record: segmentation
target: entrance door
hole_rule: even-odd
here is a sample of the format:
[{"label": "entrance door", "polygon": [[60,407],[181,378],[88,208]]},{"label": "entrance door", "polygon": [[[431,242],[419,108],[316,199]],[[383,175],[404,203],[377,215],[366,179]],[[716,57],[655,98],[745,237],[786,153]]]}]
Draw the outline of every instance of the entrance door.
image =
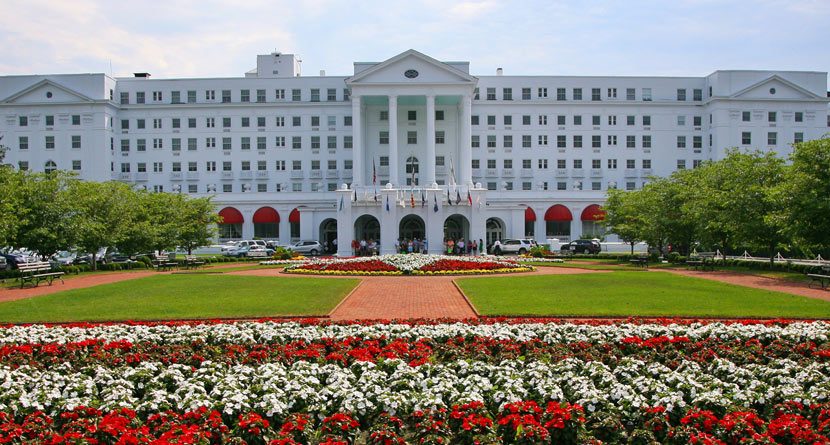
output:
[{"label": "entrance door", "polygon": [[486,222],[486,238],[487,236],[486,245],[491,246],[496,240],[500,241],[504,239],[504,225],[499,219],[495,218],[489,218]]},{"label": "entrance door", "polygon": [[399,227],[399,238],[403,240],[412,240],[417,239],[422,240],[425,236],[425,224],[422,218],[416,215],[406,215],[401,221]]},{"label": "entrance door", "polygon": [[334,245],[334,241],[337,237],[337,221],[334,219],[325,219],[320,226],[320,235],[319,239],[324,248],[327,253],[333,253],[337,250]]}]

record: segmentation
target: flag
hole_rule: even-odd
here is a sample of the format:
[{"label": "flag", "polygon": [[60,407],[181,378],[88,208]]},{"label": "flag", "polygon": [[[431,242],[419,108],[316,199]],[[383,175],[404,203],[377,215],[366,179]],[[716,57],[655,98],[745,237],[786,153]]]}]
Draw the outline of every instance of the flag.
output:
[{"label": "flag", "polygon": [[390,210],[389,201],[389,197],[387,194],[386,205],[386,211],[389,212]]},{"label": "flag", "polygon": [[410,198],[411,208],[414,208],[415,206],[415,201],[414,192],[411,192]]},{"label": "flag", "polygon": [[374,193],[374,201],[377,202],[378,200],[378,196],[377,189],[375,186]]},{"label": "flag", "polygon": [[341,198],[339,205],[339,210],[337,211],[342,211],[343,209],[344,202],[344,198],[342,195]]},{"label": "flag", "polygon": [[353,201],[356,202],[357,202],[357,192],[356,187],[354,190]]},{"label": "flag", "polygon": [[424,207],[426,203],[426,199],[425,194],[422,188],[421,193],[421,201],[422,207]]},{"label": "flag", "polygon": [[373,157],[373,175],[372,179],[373,185],[376,185],[377,176],[376,175],[375,161]]},{"label": "flag", "polygon": [[450,161],[450,175],[449,182],[450,180],[450,185],[456,185],[454,167],[453,159],[451,156]]},{"label": "flag", "polygon": [[469,190],[468,189],[467,199],[470,206],[472,206],[473,202],[472,201],[471,195]]},{"label": "flag", "polygon": [[434,194],[434,206],[433,208],[434,212],[438,212],[437,198],[437,194]]},{"label": "flag", "polygon": [[477,196],[476,201],[477,205],[479,209],[482,207],[481,203],[480,196]]},{"label": "flag", "polygon": [[460,204],[461,198],[460,194],[460,190],[457,189],[456,203],[455,203],[456,205]]},{"label": "flag", "polygon": [[452,201],[449,188],[447,190],[447,199],[448,205],[452,205]]}]

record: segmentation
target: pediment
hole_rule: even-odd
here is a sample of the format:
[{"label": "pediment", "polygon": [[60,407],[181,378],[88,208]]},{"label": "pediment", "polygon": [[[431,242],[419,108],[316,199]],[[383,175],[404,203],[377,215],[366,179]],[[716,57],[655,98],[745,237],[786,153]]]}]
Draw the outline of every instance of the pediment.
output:
[{"label": "pediment", "polygon": [[816,99],[820,97],[805,89],[777,75],[774,75],[770,77],[741,90],[731,96],[731,98],[740,99],[776,99],[780,100],[795,99]]},{"label": "pediment", "polygon": [[446,63],[441,62],[414,50],[410,50],[392,58],[374,65],[346,79],[346,83],[359,85],[374,84],[431,84],[438,83],[461,84],[471,84],[477,82],[476,78]]},{"label": "pediment", "polygon": [[85,95],[48,79],[44,79],[4,99],[1,103],[28,104],[60,103],[75,102],[92,102],[94,100]]}]

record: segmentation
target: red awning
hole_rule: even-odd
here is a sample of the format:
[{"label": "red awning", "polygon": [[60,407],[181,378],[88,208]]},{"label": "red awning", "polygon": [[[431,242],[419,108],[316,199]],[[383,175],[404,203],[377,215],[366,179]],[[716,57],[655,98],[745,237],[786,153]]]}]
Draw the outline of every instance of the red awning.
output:
[{"label": "red awning", "polygon": [[525,221],[528,222],[535,222],[536,220],[536,215],[533,209],[529,207],[525,209]]},{"label": "red awning", "polygon": [[605,219],[606,212],[601,209],[599,205],[594,204],[589,206],[582,211],[581,216],[581,221],[600,221]]},{"label": "red awning", "polygon": [[568,208],[562,205],[557,204],[557,205],[552,206],[546,211],[545,216],[545,221],[570,221],[573,219],[571,213]]},{"label": "red awning", "polygon": [[253,223],[280,223],[280,218],[279,213],[274,209],[270,207],[262,207],[255,212],[253,216]]},{"label": "red awning", "polygon": [[289,222],[292,223],[299,223],[300,221],[300,212],[296,208],[291,211],[291,212],[289,216]]},{"label": "red awning", "polygon": [[241,213],[236,209],[232,207],[226,207],[219,212],[219,216],[223,218],[221,223],[226,224],[240,224],[244,222],[244,219]]}]

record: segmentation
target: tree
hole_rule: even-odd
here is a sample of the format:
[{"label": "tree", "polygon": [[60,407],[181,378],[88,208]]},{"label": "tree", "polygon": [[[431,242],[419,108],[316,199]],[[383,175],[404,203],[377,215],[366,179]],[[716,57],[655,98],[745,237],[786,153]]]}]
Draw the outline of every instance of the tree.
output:
[{"label": "tree", "polygon": [[92,269],[97,271],[97,252],[103,248],[116,246],[135,229],[132,223],[136,206],[135,192],[126,184],[112,181],[103,183],[79,181],[72,184],[70,191],[76,211],[75,228],[77,236],[77,247],[92,255]]},{"label": "tree", "polygon": [[614,233],[625,242],[631,244],[631,252],[633,255],[634,249],[634,245],[641,240],[642,226],[642,222],[632,203],[636,196],[636,191],[627,192],[619,189],[612,189],[608,191],[606,202],[602,209],[606,211],[605,218],[603,222],[610,232]]},{"label": "tree", "polygon": [[193,249],[201,246],[208,245],[215,236],[216,224],[220,223],[220,218],[216,212],[215,207],[210,197],[194,198],[183,200],[178,214],[179,224],[179,230],[177,238],[177,244],[191,254]]},{"label": "tree", "polygon": [[78,182],[72,174],[60,171],[49,173],[17,172],[13,184],[19,189],[14,193],[15,227],[11,235],[7,240],[8,245],[17,248],[25,247],[38,252],[40,255],[49,256],[58,251],[67,249],[74,245],[75,238],[73,201],[66,191]]},{"label": "tree", "polygon": [[792,163],[785,180],[776,190],[785,210],[783,220],[789,234],[800,244],[808,248],[827,251],[830,247],[830,186],[830,136],[824,138],[796,144],[790,158]]},{"label": "tree", "polygon": [[20,218],[20,214],[23,210],[22,184],[23,178],[23,172],[19,172],[8,166],[0,165],[0,194],[3,198],[0,201],[0,232],[0,247],[17,245],[17,237],[19,232]]}]

